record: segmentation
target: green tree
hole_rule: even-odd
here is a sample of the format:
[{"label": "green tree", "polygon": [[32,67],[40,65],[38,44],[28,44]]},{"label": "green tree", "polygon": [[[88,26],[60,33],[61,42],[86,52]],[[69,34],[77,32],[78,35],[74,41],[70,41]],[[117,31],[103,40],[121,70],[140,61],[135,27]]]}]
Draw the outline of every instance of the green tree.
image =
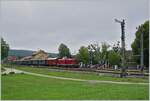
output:
[{"label": "green tree", "polygon": [[[140,47],[141,36],[141,32],[142,33],[144,34],[143,38],[145,39],[143,39],[144,43],[143,41],[144,53],[144,64],[147,68],[149,65],[149,21],[146,21],[145,23],[139,26],[135,34],[136,36],[136,37],[133,42],[131,46],[132,47],[133,55],[140,55],[140,53],[141,47],[140,49],[141,45]],[[139,65],[140,63],[140,56],[135,56],[134,58]]]},{"label": "green tree", "polygon": [[113,45],[112,49],[114,52],[121,53],[120,51],[121,51],[120,45],[120,41],[118,41],[116,42],[118,43]]},{"label": "green tree", "polygon": [[3,38],[1,36],[1,60],[5,59],[8,55],[9,50],[9,46]]},{"label": "green tree", "polygon": [[108,55],[109,51],[108,50],[110,46],[110,45],[105,42],[102,42],[101,47],[97,42],[96,44],[92,44],[88,45],[88,49],[90,57],[90,61],[92,61],[92,64],[97,64],[101,62],[102,61],[106,63],[108,60]]},{"label": "green tree", "polygon": [[69,49],[66,45],[61,43],[58,49],[59,51],[59,56],[60,58],[65,57],[71,57],[71,54]]},{"label": "green tree", "polygon": [[98,64],[101,60],[101,54],[100,47],[98,43],[94,44],[92,44],[88,45],[88,50],[90,54],[90,59],[92,62],[92,64]]},{"label": "green tree", "polygon": [[88,64],[90,59],[88,48],[87,48],[83,46],[81,48],[80,46],[79,52],[76,56],[76,58],[78,61],[83,63],[84,64]]},{"label": "green tree", "polygon": [[119,60],[121,60],[121,56],[116,52],[114,51],[110,51],[108,55],[108,60],[111,65],[116,65],[120,66],[121,61]]},{"label": "green tree", "polygon": [[105,42],[102,42],[101,48],[102,47],[101,51],[102,59],[103,60],[106,62],[108,59],[108,55],[109,51],[108,50],[110,47],[110,45]]}]

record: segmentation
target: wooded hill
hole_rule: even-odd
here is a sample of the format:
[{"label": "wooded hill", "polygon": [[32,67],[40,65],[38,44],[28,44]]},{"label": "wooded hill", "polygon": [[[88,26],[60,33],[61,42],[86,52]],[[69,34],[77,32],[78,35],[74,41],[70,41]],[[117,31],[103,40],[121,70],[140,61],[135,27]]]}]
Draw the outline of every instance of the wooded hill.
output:
[{"label": "wooded hill", "polygon": [[[22,50],[14,49],[10,49],[9,52],[8,56],[14,56],[19,57],[23,57],[32,55],[33,51],[34,52],[36,51],[28,50]],[[58,54],[56,53],[48,53],[49,55],[49,57],[57,57]]]}]

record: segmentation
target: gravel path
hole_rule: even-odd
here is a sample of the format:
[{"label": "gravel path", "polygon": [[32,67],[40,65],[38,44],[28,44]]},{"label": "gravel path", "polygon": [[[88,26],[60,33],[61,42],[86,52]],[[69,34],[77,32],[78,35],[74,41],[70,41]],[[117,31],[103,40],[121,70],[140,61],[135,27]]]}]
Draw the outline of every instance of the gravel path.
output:
[{"label": "gravel path", "polygon": [[5,71],[2,72],[2,74],[9,74],[10,72],[19,73],[23,73],[23,71],[15,69],[9,68],[5,68]]},{"label": "gravel path", "polygon": [[136,84],[143,85],[147,85],[150,83],[138,83],[126,82],[122,82],[110,81],[96,80],[89,80],[81,79],[69,78],[63,77],[53,76],[41,74],[29,72],[19,70],[15,69],[5,68],[6,70],[6,72],[13,71],[16,73],[23,73],[36,76],[44,77],[58,79],[64,80],[77,81],[85,82],[94,83],[104,83],[117,84]]}]

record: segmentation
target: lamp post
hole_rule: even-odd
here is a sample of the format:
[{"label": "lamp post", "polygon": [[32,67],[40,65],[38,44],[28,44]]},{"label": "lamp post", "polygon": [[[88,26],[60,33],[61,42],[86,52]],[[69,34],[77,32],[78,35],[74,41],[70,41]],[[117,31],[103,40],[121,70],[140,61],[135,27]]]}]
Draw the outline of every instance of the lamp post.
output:
[{"label": "lamp post", "polygon": [[125,76],[126,72],[125,58],[125,28],[124,30],[125,24],[125,20],[123,19],[122,21],[115,19],[115,22],[120,23],[121,27],[121,51],[122,59],[121,57],[122,62],[121,75],[121,77]]}]

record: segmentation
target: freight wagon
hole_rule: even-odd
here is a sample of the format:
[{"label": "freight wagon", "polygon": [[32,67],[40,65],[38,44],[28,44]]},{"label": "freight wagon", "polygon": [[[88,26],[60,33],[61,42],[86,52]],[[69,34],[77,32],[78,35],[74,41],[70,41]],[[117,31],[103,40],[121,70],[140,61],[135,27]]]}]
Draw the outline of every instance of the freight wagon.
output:
[{"label": "freight wagon", "polygon": [[78,63],[76,59],[70,58],[56,59],[58,58],[48,58],[50,59],[42,60],[29,60],[17,61],[19,60],[15,61],[16,64],[21,65],[26,65],[41,66],[52,66],[67,67],[78,67]]}]

